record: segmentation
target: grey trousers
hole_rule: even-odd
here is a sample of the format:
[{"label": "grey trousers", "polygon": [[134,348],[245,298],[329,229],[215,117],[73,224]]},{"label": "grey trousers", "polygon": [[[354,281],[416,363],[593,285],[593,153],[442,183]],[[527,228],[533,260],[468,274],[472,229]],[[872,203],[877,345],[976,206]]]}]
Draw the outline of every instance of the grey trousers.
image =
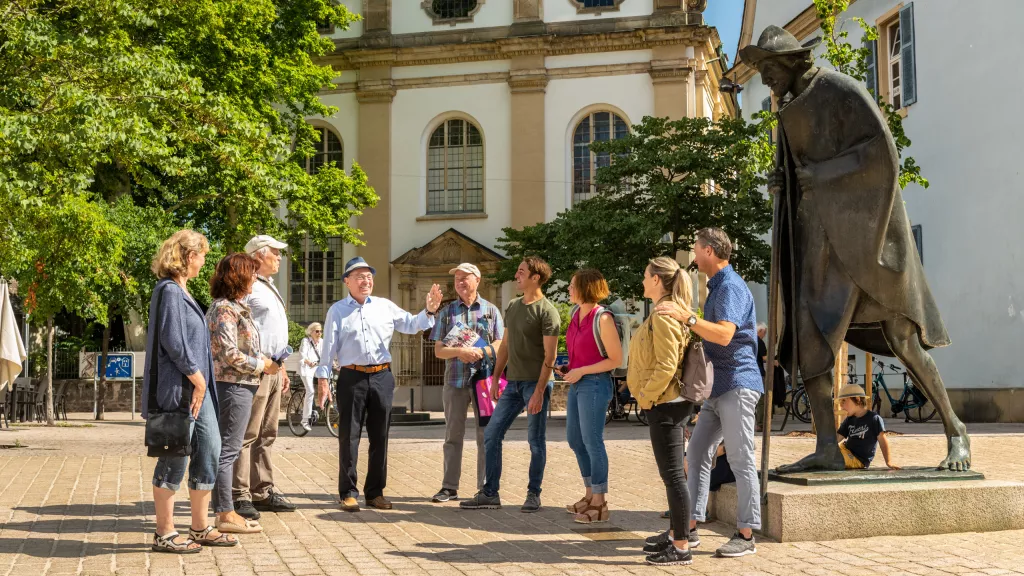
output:
[{"label": "grey trousers", "polygon": [[737,507],[737,528],[761,529],[760,504],[760,487],[757,473],[755,447],[755,410],[760,393],[744,388],[738,388],[704,402],[696,425],[691,436],[687,454],[689,472],[687,482],[691,500],[692,512],[689,519],[704,522],[706,518],[706,510],[713,457],[719,444],[724,440],[728,460],[736,478],[738,498]]},{"label": "grey trousers", "polygon": [[244,434],[250,418],[256,387],[242,385],[226,382],[216,382],[219,402],[219,413],[218,422],[222,442],[215,486],[212,499],[215,513],[229,512],[233,510],[232,490],[234,466],[242,447]]},{"label": "grey trousers", "polygon": [[234,468],[233,489],[234,500],[262,500],[269,497],[274,487],[271,457],[271,448],[278,435],[283,379],[283,371],[272,375],[263,375],[253,400],[251,412],[244,435],[242,447]]},{"label": "grey trousers", "polygon": [[[444,472],[442,488],[458,491],[462,470],[463,448],[468,409],[472,404],[472,397],[475,392],[475,382],[462,388],[457,388],[447,384],[443,385],[442,398],[446,424],[445,441],[443,447],[443,458]],[[484,428],[476,420],[477,468],[477,491],[482,490],[485,477]]]}]

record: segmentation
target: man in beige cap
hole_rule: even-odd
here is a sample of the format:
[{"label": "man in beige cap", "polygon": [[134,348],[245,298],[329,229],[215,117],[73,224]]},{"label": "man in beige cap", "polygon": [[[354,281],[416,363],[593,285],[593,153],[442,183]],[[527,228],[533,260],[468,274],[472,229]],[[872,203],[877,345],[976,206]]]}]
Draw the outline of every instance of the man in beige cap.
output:
[{"label": "man in beige cap", "polygon": [[[431,337],[435,342],[435,356],[446,361],[442,396],[446,425],[444,449],[444,470],[441,490],[432,498],[432,502],[445,502],[457,499],[462,463],[464,439],[468,408],[473,402],[478,380],[486,381],[494,365],[495,351],[505,330],[499,308],[479,296],[478,289],[482,276],[476,265],[464,263],[449,271],[455,278],[455,290],[459,298],[439,309]],[[485,476],[484,427],[481,423],[479,409],[477,408],[476,442],[477,446],[477,490],[482,489]],[[450,346],[456,338],[446,339],[459,322],[479,337],[486,346]]]},{"label": "man in beige cap", "polygon": [[264,373],[254,396],[250,418],[244,434],[242,449],[235,464],[232,490],[235,510],[239,515],[251,519],[258,519],[261,511],[284,512],[294,511],[295,507],[274,487],[271,448],[278,435],[279,417],[282,397],[289,389],[289,379],[282,363],[290,351],[288,345],[288,320],[284,301],[274,283],[272,276],[278,272],[282,257],[281,250],[287,248],[287,244],[267,235],[257,235],[245,245],[245,252],[256,259],[260,266],[251,293],[246,299],[259,334],[262,354],[273,361]]}]

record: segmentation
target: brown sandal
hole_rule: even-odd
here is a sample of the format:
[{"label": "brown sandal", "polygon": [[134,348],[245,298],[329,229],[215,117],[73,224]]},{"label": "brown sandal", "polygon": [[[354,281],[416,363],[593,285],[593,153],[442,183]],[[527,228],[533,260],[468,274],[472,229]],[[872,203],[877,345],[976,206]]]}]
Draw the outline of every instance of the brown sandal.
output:
[{"label": "brown sandal", "polygon": [[606,501],[599,506],[593,506],[589,505],[574,517],[575,523],[587,524],[608,522],[610,518],[610,513]]},{"label": "brown sandal", "polygon": [[566,508],[567,512],[571,514],[579,514],[589,506],[590,500],[586,497],[580,498],[580,500],[573,504],[567,505]]}]

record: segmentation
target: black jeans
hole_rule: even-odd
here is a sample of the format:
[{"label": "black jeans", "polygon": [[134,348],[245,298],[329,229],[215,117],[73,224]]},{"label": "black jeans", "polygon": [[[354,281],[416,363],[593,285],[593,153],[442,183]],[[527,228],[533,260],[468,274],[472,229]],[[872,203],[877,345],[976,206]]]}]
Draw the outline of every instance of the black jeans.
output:
[{"label": "black jeans", "polygon": [[358,448],[365,420],[369,446],[369,457],[364,492],[367,501],[383,495],[387,477],[387,448],[395,381],[390,369],[371,374],[343,368],[338,376],[336,394],[339,418],[339,493],[341,498],[358,497],[357,479]]},{"label": "black jeans", "polygon": [[670,513],[670,527],[676,540],[685,540],[689,532],[690,499],[684,474],[684,462],[685,442],[684,429],[693,408],[692,402],[681,402],[660,404],[647,411],[653,453],[666,489]]}]

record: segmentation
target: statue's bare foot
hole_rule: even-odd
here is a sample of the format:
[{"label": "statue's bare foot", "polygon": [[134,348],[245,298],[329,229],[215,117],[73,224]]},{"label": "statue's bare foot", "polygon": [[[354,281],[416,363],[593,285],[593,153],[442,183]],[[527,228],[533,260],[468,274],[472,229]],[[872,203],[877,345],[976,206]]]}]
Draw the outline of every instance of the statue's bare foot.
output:
[{"label": "statue's bare foot", "polygon": [[780,466],[775,471],[781,474],[794,473],[808,471],[833,471],[845,469],[845,461],[838,445],[829,445],[824,451],[811,454],[794,463]]},{"label": "statue's bare foot", "polygon": [[962,471],[966,471],[970,469],[971,463],[971,452],[970,439],[965,430],[956,435],[947,439],[948,454],[938,467],[939,470]]}]

